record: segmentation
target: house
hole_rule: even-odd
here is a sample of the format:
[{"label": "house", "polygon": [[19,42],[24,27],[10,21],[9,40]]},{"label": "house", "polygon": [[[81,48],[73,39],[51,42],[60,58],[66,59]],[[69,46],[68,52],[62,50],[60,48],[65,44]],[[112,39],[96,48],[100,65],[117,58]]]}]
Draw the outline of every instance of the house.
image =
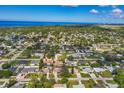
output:
[{"label": "house", "polygon": [[5,62],[0,61],[0,70],[3,70],[2,66],[4,63]]},{"label": "house", "polygon": [[6,83],[8,83],[4,81],[0,81],[0,88],[5,88],[6,87]]},{"label": "house", "polygon": [[38,71],[38,68],[32,67],[25,67],[27,68],[22,68],[24,69],[20,72],[25,73],[33,73]]},{"label": "house", "polygon": [[43,58],[43,54],[41,53],[37,53],[39,52],[35,53],[35,56],[41,57],[42,56]]},{"label": "house", "polygon": [[60,57],[63,55],[60,54],[56,54],[55,57],[54,62],[55,60],[54,66],[62,66],[63,64],[63,62],[62,62]]},{"label": "house", "polygon": [[93,47],[98,51],[107,51],[112,50],[112,49],[120,46],[120,44],[106,44],[100,43],[102,44],[93,44]]},{"label": "house", "polygon": [[13,47],[11,46],[5,46],[10,49]]},{"label": "house", "polygon": [[8,70],[13,71],[11,72],[16,72],[17,67],[15,67],[11,66]]},{"label": "house", "polygon": [[73,88],[84,88],[86,87],[82,84],[80,85],[73,85]]},{"label": "house", "polygon": [[37,61],[31,61],[30,65],[33,66],[38,66],[39,64],[39,62]]},{"label": "house", "polygon": [[85,67],[84,69],[83,67],[83,72],[90,73],[94,71],[89,67]]},{"label": "house", "polygon": [[90,61],[90,64],[96,64],[98,62],[94,61]]},{"label": "house", "polygon": [[17,62],[17,65],[28,65],[29,63],[30,62],[25,60],[21,60]]},{"label": "house", "polygon": [[108,87],[111,88],[118,88],[120,86],[117,84],[108,84]]},{"label": "house", "polygon": [[54,60],[55,61],[59,61],[61,56],[63,55],[61,54],[56,54]]},{"label": "house", "polygon": [[124,63],[124,60],[121,60],[122,63]]},{"label": "house", "polygon": [[53,71],[59,73],[61,72],[61,68],[57,67],[56,68],[55,67]]},{"label": "house", "polygon": [[2,66],[0,64],[0,70],[3,70]]},{"label": "house", "polygon": [[65,62],[68,66],[72,66],[72,63],[73,65],[75,61],[71,61],[67,60]]},{"label": "house", "polygon": [[62,61],[56,61],[54,64],[54,66],[59,67],[60,67],[64,64],[63,63]]},{"label": "house", "polygon": [[52,87],[57,88],[66,88],[66,84],[54,84],[54,86]]},{"label": "house", "polygon": [[97,71],[97,73],[105,71],[107,69],[101,68],[93,68],[96,73]]},{"label": "house", "polygon": [[43,60],[43,63],[49,65],[53,64],[53,60],[50,58],[45,57]]},{"label": "house", "polygon": [[10,87],[13,88],[24,88],[24,86],[26,85],[17,83],[12,86]]},{"label": "house", "polygon": [[0,51],[0,55],[1,57],[4,53],[1,49]]},{"label": "house", "polygon": [[43,71],[44,75],[45,74],[49,73],[49,68],[44,68]]},{"label": "house", "polygon": [[79,60],[78,63],[80,65],[84,65],[86,62],[83,60]]},{"label": "house", "polygon": [[111,66],[106,66],[106,67],[110,72],[114,72],[113,71],[115,68]]},{"label": "house", "polygon": [[117,54],[116,57],[119,58],[123,57],[123,55],[121,54]]}]

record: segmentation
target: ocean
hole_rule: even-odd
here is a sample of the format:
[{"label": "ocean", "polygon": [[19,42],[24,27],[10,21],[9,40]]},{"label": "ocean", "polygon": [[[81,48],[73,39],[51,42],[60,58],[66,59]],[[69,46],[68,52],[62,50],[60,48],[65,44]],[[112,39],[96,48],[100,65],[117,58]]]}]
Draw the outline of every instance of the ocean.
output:
[{"label": "ocean", "polygon": [[0,27],[12,27],[25,26],[54,26],[67,25],[81,25],[94,24],[98,24],[96,23],[85,23],[71,22],[40,22],[26,21],[0,21]]}]

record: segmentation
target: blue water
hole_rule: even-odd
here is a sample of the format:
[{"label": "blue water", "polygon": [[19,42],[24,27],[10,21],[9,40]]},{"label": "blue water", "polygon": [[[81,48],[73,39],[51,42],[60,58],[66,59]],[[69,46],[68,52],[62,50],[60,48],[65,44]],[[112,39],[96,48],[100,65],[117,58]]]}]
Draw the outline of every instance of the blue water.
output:
[{"label": "blue water", "polygon": [[91,24],[97,24],[95,23],[83,23],[69,22],[36,22],[22,21],[0,21],[0,27],[11,27],[24,26],[51,26],[64,25],[78,25]]}]

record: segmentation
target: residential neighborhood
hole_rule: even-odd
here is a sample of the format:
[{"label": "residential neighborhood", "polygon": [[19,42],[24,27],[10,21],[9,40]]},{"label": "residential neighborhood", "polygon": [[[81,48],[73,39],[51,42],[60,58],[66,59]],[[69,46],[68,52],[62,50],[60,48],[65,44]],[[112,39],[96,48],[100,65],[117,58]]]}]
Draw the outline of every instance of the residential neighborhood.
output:
[{"label": "residential neighborhood", "polygon": [[124,26],[115,26],[116,28],[115,30],[111,25],[106,28],[100,25],[86,25],[84,26],[48,26],[26,27],[16,27],[0,28],[0,88],[123,88],[124,86],[124,32],[123,34]]}]

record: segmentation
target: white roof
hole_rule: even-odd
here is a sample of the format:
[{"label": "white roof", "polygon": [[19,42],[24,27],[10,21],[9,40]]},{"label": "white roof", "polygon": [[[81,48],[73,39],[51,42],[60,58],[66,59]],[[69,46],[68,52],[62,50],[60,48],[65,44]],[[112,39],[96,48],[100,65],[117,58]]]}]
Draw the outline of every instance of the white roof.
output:
[{"label": "white roof", "polygon": [[73,85],[73,88],[84,88],[86,87],[82,84],[83,85]]},{"label": "white roof", "polygon": [[93,70],[91,68],[87,67],[88,68],[83,68],[83,71],[88,72],[93,72]]},{"label": "white roof", "polygon": [[96,71],[94,72],[101,72],[107,70],[103,68],[92,68]]},{"label": "white roof", "polygon": [[55,83],[54,88],[66,88],[66,84],[56,84]]},{"label": "white roof", "polygon": [[116,84],[108,84],[110,88],[117,88],[120,87]]}]

